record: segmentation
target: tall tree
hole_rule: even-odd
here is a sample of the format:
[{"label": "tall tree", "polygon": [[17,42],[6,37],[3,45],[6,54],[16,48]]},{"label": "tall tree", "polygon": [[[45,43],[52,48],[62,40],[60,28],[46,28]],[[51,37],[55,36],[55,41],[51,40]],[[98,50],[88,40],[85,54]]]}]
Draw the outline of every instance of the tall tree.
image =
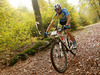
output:
[{"label": "tall tree", "polygon": [[32,3],[34,11],[36,21],[39,22],[38,27],[42,34],[43,37],[44,35],[44,29],[42,21],[42,19],[39,7],[38,2],[37,0],[32,0]]}]

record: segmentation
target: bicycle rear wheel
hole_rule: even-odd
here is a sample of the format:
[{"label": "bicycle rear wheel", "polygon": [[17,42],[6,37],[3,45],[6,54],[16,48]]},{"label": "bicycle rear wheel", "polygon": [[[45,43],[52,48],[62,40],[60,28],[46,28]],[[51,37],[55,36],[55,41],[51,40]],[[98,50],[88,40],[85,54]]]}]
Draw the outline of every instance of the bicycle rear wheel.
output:
[{"label": "bicycle rear wheel", "polygon": [[55,42],[52,46],[50,56],[51,54],[51,60],[52,64],[56,71],[58,71],[60,73],[64,73],[66,71],[67,63],[67,58],[64,48],[63,50],[63,45],[62,47],[61,42]]}]

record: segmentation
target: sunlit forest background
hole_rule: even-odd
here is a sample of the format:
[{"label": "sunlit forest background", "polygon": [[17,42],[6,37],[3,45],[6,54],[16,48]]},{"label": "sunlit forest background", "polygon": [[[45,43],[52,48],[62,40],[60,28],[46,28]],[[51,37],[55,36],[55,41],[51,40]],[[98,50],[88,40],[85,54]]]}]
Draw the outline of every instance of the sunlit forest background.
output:
[{"label": "sunlit forest background", "polygon": [[[37,36],[37,31],[35,23],[36,23],[34,12],[35,11],[31,11],[25,6],[20,6],[17,8],[12,7],[9,2],[9,0],[0,0],[0,53],[7,51],[8,54],[11,51],[16,50],[21,51],[23,47],[30,45],[34,42],[39,42],[36,40]],[[67,0],[53,0],[55,1],[47,0],[49,1],[42,0],[38,0],[38,2],[42,18],[43,26],[44,26],[44,30],[46,30],[52,19],[52,17],[55,12],[53,9],[53,5],[56,3],[60,3],[62,6],[62,8],[67,8],[70,14],[71,18],[72,31],[74,31],[80,29],[85,26],[99,22],[100,22],[100,0],[79,0],[79,2],[77,6],[76,6],[69,4],[68,4]],[[56,23],[55,22],[54,27],[58,24]]]}]

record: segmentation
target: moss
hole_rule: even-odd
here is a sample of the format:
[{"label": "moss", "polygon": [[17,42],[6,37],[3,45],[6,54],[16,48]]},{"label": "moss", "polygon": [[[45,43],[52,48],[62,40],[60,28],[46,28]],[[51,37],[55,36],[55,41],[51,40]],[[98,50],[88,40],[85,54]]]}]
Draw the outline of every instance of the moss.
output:
[{"label": "moss", "polygon": [[41,45],[42,47],[44,43],[39,43],[35,44],[32,48],[30,48],[27,50],[23,52],[29,55],[33,55],[37,52],[37,48],[41,47]]},{"label": "moss", "polygon": [[13,58],[10,62],[9,66],[13,66],[18,60],[18,57],[17,56]]},{"label": "moss", "polygon": [[18,59],[25,60],[27,59],[24,53],[19,53],[21,54],[16,55],[10,62],[9,66],[13,66],[18,60]]},{"label": "moss", "polygon": [[33,47],[28,49],[22,53],[19,54],[14,57],[11,61],[9,65],[9,66],[13,66],[18,60],[19,59],[24,60],[28,59],[26,58],[26,54],[30,55],[34,55],[37,51],[38,48],[42,46],[43,46],[44,42],[42,43],[38,43],[33,46]]},{"label": "moss", "polygon": [[23,52],[29,55],[34,55],[36,52],[36,50],[31,48]]},{"label": "moss", "polygon": [[27,59],[25,54],[23,53],[21,53],[16,56],[22,60],[26,60]]},{"label": "moss", "polygon": [[49,37],[44,39],[47,41],[50,41],[52,39]]},{"label": "moss", "polygon": [[41,46],[43,46],[44,42],[42,42],[35,44],[32,48],[32,49],[36,49],[40,47]]},{"label": "moss", "polygon": [[30,48],[28,49],[23,52],[24,54],[28,54],[32,49],[33,48]]}]

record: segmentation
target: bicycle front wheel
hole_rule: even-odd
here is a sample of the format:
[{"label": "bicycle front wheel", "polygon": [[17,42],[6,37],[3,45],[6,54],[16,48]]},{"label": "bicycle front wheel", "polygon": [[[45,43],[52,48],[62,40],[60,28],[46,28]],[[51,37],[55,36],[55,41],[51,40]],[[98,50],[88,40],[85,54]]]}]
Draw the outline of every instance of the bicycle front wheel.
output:
[{"label": "bicycle front wheel", "polygon": [[50,56],[51,54],[51,60],[52,64],[56,71],[58,71],[60,73],[64,73],[66,71],[67,63],[67,58],[64,48],[63,47],[65,46],[62,46],[61,42],[55,42],[52,46]]}]

